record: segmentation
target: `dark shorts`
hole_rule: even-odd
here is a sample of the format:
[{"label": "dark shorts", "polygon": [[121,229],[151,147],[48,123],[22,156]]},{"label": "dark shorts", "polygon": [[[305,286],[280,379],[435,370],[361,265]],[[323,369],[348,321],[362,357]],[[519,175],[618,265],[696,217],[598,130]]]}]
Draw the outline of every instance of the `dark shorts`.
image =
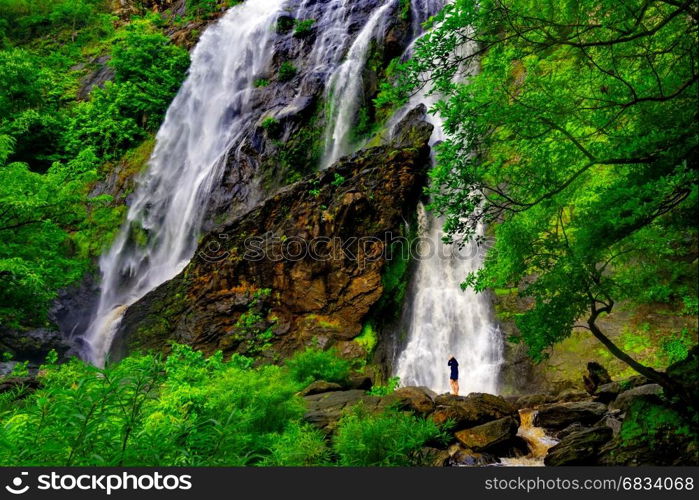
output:
[{"label": "dark shorts", "polygon": [[454,381],[458,381],[458,375],[456,378],[452,377],[450,377],[450,380]]}]

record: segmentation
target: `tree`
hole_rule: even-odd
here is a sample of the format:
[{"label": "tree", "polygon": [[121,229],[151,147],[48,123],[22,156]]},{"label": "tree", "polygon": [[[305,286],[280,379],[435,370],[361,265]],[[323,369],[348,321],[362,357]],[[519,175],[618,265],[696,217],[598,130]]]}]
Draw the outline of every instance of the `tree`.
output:
[{"label": "tree", "polygon": [[657,300],[650,291],[662,289],[666,301],[696,297],[696,239],[698,131],[697,120],[697,6],[695,2],[648,0],[593,0],[571,1],[489,0],[477,3],[470,0],[457,0],[438,16],[435,29],[416,44],[414,56],[403,68],[396,88],[386,90],[382,100],[402,98],[428,84],[443,97],[435,109],[444,119],[448,138],[440,147],[432,184],[433,208],[446,216],[446,228],[451,239],[461,242],[474,237],[477,223],[491,224],[496,239],[480,271],[468,276],[464,284],[479,290],[516,284],[535,304],[516,322],[534,360],[544,357],[548,347],[570,335],[573,328],[587,328],[611,353],[645,376],[686,400],[689,396],[669,377],[637,362],[613,343],[597,324],[600,316],[611,312],[616,302],[625,298]]}]

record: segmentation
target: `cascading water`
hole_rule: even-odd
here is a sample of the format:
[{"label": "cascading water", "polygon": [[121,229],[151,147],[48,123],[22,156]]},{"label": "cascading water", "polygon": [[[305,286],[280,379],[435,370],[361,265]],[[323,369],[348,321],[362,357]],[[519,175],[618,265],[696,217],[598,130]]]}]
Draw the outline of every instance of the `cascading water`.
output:
[{"label": "cascading water", "polygon": [[156,138],[157,143],[146,173],[140,180],[125,222],[111,249],[100,258],[101,292],[96,312],[84,339],[87,343],[85,355],[95,365],[103,365],[124,312],[127,307],[164,282],[172,278],[183,269],[194,253],[212,186],[218,181],[225,156],[258,110],[251,109],[249,96],[256,76],[267,67],[271,56],[272,28],[285,0],[253,0],[231,8],[220,21],[206,30],[193,52],[189,75],[171,105]]},{"label": "cascading water", "polygon": [[[501,333],[494,323],[488,298],[469,289],[462,291],[460,284],[468,274],[478,269],[482,262],[482,249],[474,241],[460,247],[443,242],[443,221],[429,213],[420,205],[418,234],[422,242],[415,271],[401,318],[401,337],[404,333],[403,348],[394,361],[394,372],[403,385],[425,386],[439,392],[447,392],[449,388],[449,370],[446,362],[453,355],[460,363],[460,393],[480,392],[497,393],[499,373],[503,360],[503,342]],[[430,110],[438,98],[426,90],[413,96],[405,109],[409,110],[421,103]],[[431,114],[427,117],[435,128],[429,145],[433,146],[444,139],[443,122],[437,114]],[[413,0],[413,10],[418,11],[430,0]],[[477,235],[483,236],[484,227],[477,227]],[[396,124],[400,114],[391,121]]]},{"label": "cascading water", "polygon": [[382,30],[386,15],[390,12],[394,0],[390,0],[372,13],[368,20],[353,42],[344,61],[335,71],[330,78],[326,93],[330,102],[330,115],[326,132],[326,151],[323,163],[325,167],[332,165],[339,157],[348,152],[349,146],[349,137],[360,102],[363,83],[362,76],[372,41]]}]

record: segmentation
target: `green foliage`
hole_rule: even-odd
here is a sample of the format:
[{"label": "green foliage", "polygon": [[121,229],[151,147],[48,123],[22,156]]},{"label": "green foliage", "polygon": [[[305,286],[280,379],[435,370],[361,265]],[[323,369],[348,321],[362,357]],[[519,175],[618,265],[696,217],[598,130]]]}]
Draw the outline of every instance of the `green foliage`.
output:
[{"label": "green foliage", "polygon": [[330,464],[330,450],[327,445],[323,433],[307,424],[299,424],[293,423],[275,440],[270,449],[270,456],[263,461],[264,466],[285,466],[290,467],[321,466]]},{"label": "green foliage", "polygon": [[298,353],[292,358],[284,362],[289,371],[292,379],[303,385],[307,385],[316,380],[323,380],[329,382],[342,383],[346,382],[350,372],[350,363],[346,360],[339,358],[336,351],[332,349],[325,351],[312,348],[307,348],[306,350]]},{"label": "green foliage", "polygon": [[374,385],[368,392],[368,394],[378,396],[384,396],[392,393],[399,387],[400,383],[400,378],[395,376],[389,378],[386,385]]},{"label": "green foliage", "polygon": [[277,137],[281,131],[281,124],[276,118],[272,117],[266,117],[261,123],[261,127],[272,137]]},{"label": "green foliage", "polygon": [[338,187],[344,183],[346,179],[345,177],[338,173],[335,173],[334,176],[333,180],[331,183],[333,186]]},{"label": "green foliage", "polygon": [[680,333],[674,336],[663,339],[661,343],[661,349],[664,355],[667,359],[667,364],[672,364],[686,359],[691,348],[694,344],[688,329],[684,328]]},{"label": "green foliage", "polygon": [[352,467],[363,466],[404,466],[415,465],[417,453],[426,442],[441,437],[441,432],[431,419],[425,419],[391,410],[379,415],[371,415],[359,404],[342,418],[333,441],[333,447],[338,456],[339,465]]},{"label": "green foliage", "polygon": [[[152,135],[159,125],[170,101],[178,90],[188,65],[188,51],[175,46],[159,31],[159,18],[134,19],[115,32],[108,10],[111,2],[97,0],[0,0],[0,42],[5,36],[5,47],[0,43],[0,150],[0,303],[0,323],[17,327],[44,325],[48,305],[59,289],[76,281],[88,270],[93,258],[101,252],[120,222],[123,212],[106,196],[90,197],[88,193],[104,171],[104,162],[118,160],[126,151]],[[114,71],[114,80],[92,90],[89,100],[75,102],[84,63],[107,51],[112,55],[108,63]]]},{"label": "green foliage", "polygon": [[294,23],[294,36],[299,37],[304,37],[312,33],[314,24],[315,24],[315,19],[308,19],[300,20],[296,19]]},{"label": "green foliage", "polygon": [[359,336],[354,339],[354,341],[364,348],[368,355],[372,354],[378,342],[378,335],[374,326],[371,322],[367,322],[363,327],[361,332]]},{"label": "green foliage", "polygon": [[[167,361],[153,355],[135,356],[102,371],[76,360],[64,365],[45,367],[41,379],[44,387],[1,414],[0,441],[0,462],[4,465],[106,465],[117,466],[140,465],[260,465],[267,456],[301,461],[304,445],[308,456],[319,457],[319,453],[312,455],[311,443],[319,444],[317,432],[299,424],[303,409],[295,384],[282,375],[279,367],[251,369],[245,359],[238,357],[224,363],[220,354],[207,358],[188,347],[175,346]],[[280,456],[282,446],[290,442],[293,435],[299,443],[296,448]]]},{"label": "green foliage", "polygon": [[669,435],[688,435],[693,432],[687,420],[675,410],[667,406],[655,403],[642,398],[634,400],[621,427],[620,436],[623,441],[629,444],[639,441],[649,442],[651,446],[662,441]]},{"label": "green foliage", "polygon": [[115,72],[114,81],[106,84],[104,88],[95,90],[90,101],[79,104],[70,122],[67,142],[69,151],[78,151],[86,146],[91,146],[103,159],[114,159],[159,126],[167,107],[179,88],[189,63],[189,57],[186,51],[171,44],[165,36],[154,31],[150,24],[144,22],[130,24],[116,42],[110,63]]},{"label": "green foliage", "polygon": [[248,310],[239,317],[234,326],[234,330],[232,336],[235,341],[242,345],[237,348],[247,355],[253,356],[258,354],[272,346],[270,341],[274,338],[273,327],[277,319],[269,320],[266,317],[270,308],[262,301],[271,294],[271,289],[260,289],[255,292],[252,300],[248,306]]},{"label": "green foliage", "polygon": [[295,20],[291,17],[287,16],[281,16],[277,21],[275,28],[277,33],[283,34],[288,32],[293,29],[295,24]]},{"label": "green foliage", "polygon": [[263,78],[259,78],[254,81],[254,86],[257,88],[263,88],[268,86],[270,82],[269,81],[268,79]]},{"label": "green foliage", "polygon": [[[567,337],[578,319],[594,324],[599,315],[610,312],[618,300],[694,303],[697,292],[696,230],[697,198],[696,152],[699,142],[697,104],[696,11],[687,4],[636,0],[624,6],[605,0],[566,2],[513,0],[479,3],[456,0],[438,18],[434,29],[416,44],[413,59],[399,71],[397,87],[385,87],[378,104],[404,101],[431,73],[433,89],[444,97],[435,108],[445,120],[447,139],[439,148],[437,165],[432,174],[433,209],[446,217],[445,228],[451,239],[484,241],[476,233],[477,223],[493,224],[494,241],[481,270],[467,277],[465,285],[476,289],[517,287],[534,305],[517,318],[517,325],[532,357],[542,359],[551,345]],[[477,43],[478,49],[464,58],[450,57],[465,46]],[[463,80],[465,72],[477,68],[481,71]]]},{"label": "green foliage", "polygon": [[[20,388],[0,394],[0,466],[312,466],[333,464],[357,466],[414,464],[417,451],[428,441],[441,438],[442,434],[432,421],[390,410],[380,415],[371,415],[362,408],[354,408],[340,421],[332,449],[327,445],[325,434],[301,421],[304,411],[303,399],[295,394],[302,385],[295,379],[300,365],[252,367],[252,359],[237,355],[225,362],[220,351],[209,358],[189,347],[174,344],[167,359],[155,354],[135,355],[104,369],[99,369],[75,359],[57,366],[53,357],[40,371],[41,387],[32,393]],[[340,372],[316,356],[314,362],[322,376]],[[296,359],[309,360],[308,351]]]},{"label": "green foliage", "polygon": [[278,71],[278,75],[279,81],[284,82],[289,81],[295,77],[298,71],[292,62],[288,61],[284,61],[280,66]]}]

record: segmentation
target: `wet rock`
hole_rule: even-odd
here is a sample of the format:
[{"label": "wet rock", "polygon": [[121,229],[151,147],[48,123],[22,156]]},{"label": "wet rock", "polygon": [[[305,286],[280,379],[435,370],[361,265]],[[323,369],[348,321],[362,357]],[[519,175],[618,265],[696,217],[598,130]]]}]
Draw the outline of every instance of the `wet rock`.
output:
[{"label": "wet rock", "polygon": [[59,359],[63,358],[70,349],[71,345],[59,332],[52,330],[43,328],[22,332],[2,327],[0,327],[0,352],[6,352],[10,353],[15,361],[28,361],[33,365],[38,365],[44,362],[47,355],[50,351],[55,350],[58,355]]},{"label": "wet rock", "polygon": [[416,458],[417,465],[425,466],[442,467],[447,466],[450,458],[449,451],[431,447],[423,447],[419,452]]},{"label": "wet rock", "polygon": [[415,143],[417,138],[431,132],[431,125],[426,122],[426,115],[427,109],[424,104],[420,104],[406,114],[401,123],[396,126],[392,132],[392,141],[395,146],[403,148]]},{"label": "wet rock", "polygon": [[618,382],[611,382],[606,384],[599,386],[595,394],[595,401],[607,404],[614,400],[621,391],[621,384]]},{"label": "wet rock", "polygon": [[94,58],[90,63],[96,68],[80,80],[80,89],[78,90],[77,97],[80,100],[84,100],[88,99],[92,91],[96,88],[100,88],[104,86],[106,82],[111,81],[115,75],[115,71],[107,64],[111,57],[108,54]]},{"label": "wet rock", "polygon": [[550,449],[544,461],[545,465],[550,466],[577,465],[591,465],[595,463],[597,459],[597,455],[600,448],[612,438],[612,430],[607,427],[597,427],[570,433],[556,445]]},{"label": "wet rock", "polygon": [[14,377],[4,378],[0,380],[0,394],[14,390],[23,389],[26,391],[32,392],[41,386],[40,382],[34,377]]},{"label": "wet rock", "polygon": [[457,432],[454,435],[461,444],[467,448],[476,452],[491,450],[501,447],[516,436],[519,423],[512,417],[506,417],[477,426]]},{"label": "wet rock", "polygon": [[558,394],[556,398],[557,401],[564,402],[581,401],[590,399],[590,395],[586,392],[575,389],[567,389]]},{"label": "wet rock", "polygon": [[578,422],[574,422],[560,431],[555,434],[555,438],[559,440],[559,441],[565,438],[571,434],[577,432],[585,430],[590,428],[585,426],[584,426]]},{"label": "wet rock", "polygon": [[622,420],[618,417],[620,412],[613,412],[615,413],[605,416],[596,426],[604,426],[608,427],[612,430],[614,437],[620,432],[622,424]]},{"label": "wet rock", "polygon": [[635,399],[644,396],[655,396],[659,397],[663,394],[663,390],[661,386],[657,384],[645,384],[626,391],[621,392],[614,401],[609,404],[609,409],[617,409],[626,412]]},{"label": "wet rock", "polygon": [[324,393],[343,390],[340,384],[323,381],[315,381],[298,394],[302,396],[307,396]]},{"label": "wet rock", "polygon": [[356,376],[350,376],[348,380],[347,387],[350,389],[357,389],[366,391],[372,388],[373,384],[371,377],[362,375],[358,375]]},{"label": "wet rock", "polygon": [[410,386],[397,389],[393,394],[401,403],[404,408],[413,410],[415,412],[421,414],[427,414],[433,411],[435,407],[434,398],[438,395],[426,387],[414,387]]},{"label": "wet rock", "polygon": [[588,424],[592,424],[599,420],[607,411],[607,406],[601,403],[595,402],[565,402],[545,405],[540,408],[534,420],[534,425],[548,429],[562,429],[573,423],[577,422],[583,425]]},{"label": "wet rock", "polygon": [[457,430],[475,426],[498,419],[509,416],[518,420],[517,410],[501,397],[483,393],[472,393],[467,396],[455,396],[448,394],[440,395],[434,398],[436,408],[432,416],[436,424],[443,424],[449,420],[453,421]]},{"label": "wet rock", "polygon": [[536,408],[545,404],[551,403],[555,401],[555,397],[549,394],[530,394],[519,397],[514,404],[517,409]]},{"label": "wet rock", "polygon": [[457,445],[456,449],[452,449],[451,453],[448,452],[448,460],[446,461],[446,465],[453,466],[483,466],[498,463],[499,459],[495,455],[487,453],[479,453],[467,448]]},{"label": "wet rock", "polygon": [[361,403],[364,409],[370,413],[379,413],[397,403],[397,399],[391,395],[383,397],[368,395],[362,390],[347,390],[321,393],[304,397],[307,410],[303,418],[307,422],[328,433],[332,433],[345,411],[356,405]]}]

